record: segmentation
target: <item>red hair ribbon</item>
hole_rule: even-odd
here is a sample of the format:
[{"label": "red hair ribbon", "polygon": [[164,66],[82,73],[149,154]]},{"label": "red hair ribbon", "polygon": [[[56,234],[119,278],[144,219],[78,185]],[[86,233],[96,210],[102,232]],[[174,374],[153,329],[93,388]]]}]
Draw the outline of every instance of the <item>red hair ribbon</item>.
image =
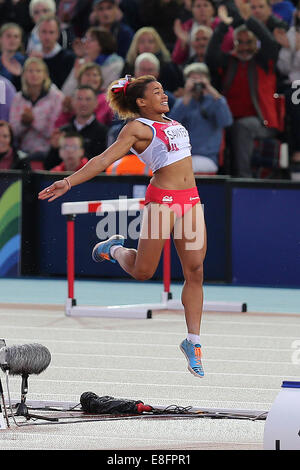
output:
[{"label": "red hair ribbon", "polygon": [[127,87],[128,86],[131,80],[131,76],[126,74],[125,79],[120,79],[117,84],[113,85],[111,88],[114,93],[118,93],[122,91],[123,90],[125,96]]}]

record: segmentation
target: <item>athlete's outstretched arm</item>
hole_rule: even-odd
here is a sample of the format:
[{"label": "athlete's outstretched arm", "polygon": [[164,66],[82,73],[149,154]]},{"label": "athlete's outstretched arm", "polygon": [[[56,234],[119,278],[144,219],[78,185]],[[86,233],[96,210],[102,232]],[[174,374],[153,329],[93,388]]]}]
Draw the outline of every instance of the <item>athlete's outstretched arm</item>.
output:
[{"label": "athlete's outstretched arm", "polygon": [[41,191],[38,196],[41,200],[48,199],[52,201],[66,193],[72,186],[78,185],[91,179],[101,173],[110,165],[128,153],[130,149],[141,136],[140,133],[140,126],[135,124],[139,124],[141,123],[130,122],[123,128],[115,142],[101,154],[94,157],[87,162],[82,168],[66,178],[55,182],[50,186]]}]

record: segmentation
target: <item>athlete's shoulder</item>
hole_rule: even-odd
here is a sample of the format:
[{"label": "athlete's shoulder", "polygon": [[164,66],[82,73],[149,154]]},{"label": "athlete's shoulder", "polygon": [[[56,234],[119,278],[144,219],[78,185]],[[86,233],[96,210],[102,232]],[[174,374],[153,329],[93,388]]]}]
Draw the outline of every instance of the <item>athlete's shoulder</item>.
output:
[{"label": "athlete's shoulder", "polygon": [[145,132],[148,133],[150,129],[149,128],[148,126],[145,126],[145,124],[137,119],[135,119],[127,122],[127,123],[123,129],[127,131],[125,132],[131,133],[135,135],[140,136],[145,134]]}]

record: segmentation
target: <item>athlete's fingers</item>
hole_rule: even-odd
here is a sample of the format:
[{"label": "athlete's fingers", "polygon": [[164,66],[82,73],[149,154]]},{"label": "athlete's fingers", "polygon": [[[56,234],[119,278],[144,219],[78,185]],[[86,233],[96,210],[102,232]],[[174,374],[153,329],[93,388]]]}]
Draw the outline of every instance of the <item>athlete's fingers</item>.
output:
[{"label": "athlete's fingers", "polygon": [[38,196],[39,198],[42,197],[49,197],[49,196],[55,188],[52,184],[51,186],[48,187],[39,192]]},{"label": "athlete's fingers", "polygon": [[60,196],[58,193],[57,195],[53,195],[49,198],[48,202],[51,202],[56,199]]}]

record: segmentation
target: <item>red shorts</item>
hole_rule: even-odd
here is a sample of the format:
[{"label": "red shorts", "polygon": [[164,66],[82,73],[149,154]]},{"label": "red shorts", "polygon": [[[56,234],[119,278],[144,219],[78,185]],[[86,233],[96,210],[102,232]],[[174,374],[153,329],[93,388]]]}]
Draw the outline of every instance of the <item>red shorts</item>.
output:
[{"label": "red shorts", "polygon": [[181,217],[183,215],[190,209],[195,205],[200,202],[200,198],[198,192],[198,190],[196,186],[192,188],[181,190],[168,190],[159,188],[149,184],[146,191],[145,200],[145,206],[151,202],[167,205],[176,213],[176,215]]}]

